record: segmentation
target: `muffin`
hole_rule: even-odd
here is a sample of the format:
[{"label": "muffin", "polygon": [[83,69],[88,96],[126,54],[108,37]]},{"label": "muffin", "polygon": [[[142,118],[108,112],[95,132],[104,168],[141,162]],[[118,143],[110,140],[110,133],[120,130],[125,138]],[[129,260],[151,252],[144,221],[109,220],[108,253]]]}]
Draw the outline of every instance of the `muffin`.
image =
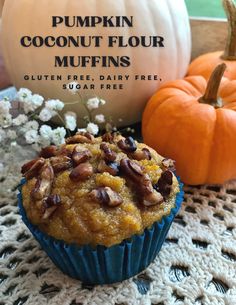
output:
[{"label": "muffin", "polygon": [[94,284],[101,284],[118,282],[128,278],[140,272],[151,263],[159,251],[172,221],[180,206],[183,196],[180,184],[174,173],[174,161],[163,158],[145,144],[138,143],[131,137],[125,138],[118,134],[106,134],[102,137],[94,138],[90,133],[79,133],[67,139],[65,144],[59,147],[51,146],[43,149],[37,159],[25,164],[22,168],[22,173],[25,178],[20,189],[19,200],[20,211],[24,221],[43,248],[56,265],[65,273],[84,282]]}]

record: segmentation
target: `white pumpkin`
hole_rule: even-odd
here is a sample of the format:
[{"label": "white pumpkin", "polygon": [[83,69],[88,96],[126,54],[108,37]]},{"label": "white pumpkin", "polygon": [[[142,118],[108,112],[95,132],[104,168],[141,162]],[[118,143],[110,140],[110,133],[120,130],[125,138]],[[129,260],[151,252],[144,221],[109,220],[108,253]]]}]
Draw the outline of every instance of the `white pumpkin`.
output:
[{"label": "white pumpkin", "polygon": [[[83,98],[98,96],[107,101],[102,111],[113,118],[116,124],[121,117],[124,125],[139,121],[143,110],[147,101],[162,83],[184,76],[190,59],[191,45],[189,21],[184,0],[67,0],[5,0],[2,19],[2,40],[4,57],[7,68],[13,83],[17,88],[26,87],[37,93],[41,94],[48,98],[58,98],[68,103],[78,100],[78,96],[69,94],[67,90],[63,90],[62,85],[68,83],[73,80],[67,80],[67,75],[90,75],[95,80],[96,90],[81,90],[80,92]],[[51,48],[45,47],[38,48],[32,47],[26,48],[21,46],[20,41],[24,35],[33,36],[73,36],[96,35],[104,37],[101,48],[79,48],[55,47]],[[52,28],[52,16],[133,16],[133,27],[105,27],[99,26],[91,28],[79,27],[73,27],[69,28],[62,24]],[[131,67],[117,67],[103,68],[99,65],[95,68],[78,68],[73,67],[65,68],[54,68],[55,56],[67,56],[75,56],[130,56]],[[164,36],[164,48],[154,47],[118,48],[120,47],[107,48],[106,36],[124,36],[125,41],[131,36]],[[62,74],[66,79],[60,81],[45,80],[41,81],[30,81],[24,80],[24,75],[59,75]],[[129,75],[129,80],[121,81],[99,81],[100,74],[106,76]],[[99,88],[101,84],[124,84],[124,90],[103,90]],[[157,75],[163,81],[149,80],[134,80],[135,75]],[[82,106],[68,104],[67,109],[77,110],[81,117]]]}]

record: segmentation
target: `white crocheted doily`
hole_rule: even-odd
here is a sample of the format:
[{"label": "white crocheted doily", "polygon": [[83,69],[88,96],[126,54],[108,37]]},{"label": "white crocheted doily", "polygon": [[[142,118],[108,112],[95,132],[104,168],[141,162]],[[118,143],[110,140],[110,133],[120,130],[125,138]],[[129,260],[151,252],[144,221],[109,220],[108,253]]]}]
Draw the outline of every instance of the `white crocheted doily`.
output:
[{"label": "white crocheted doily", "polygon": [[20,178],[19,169],[22,161],[32,157],[32,151],[16,148],[15,154],[8,154],[0,150],[0,159],[4,166],[0,168],[0,305],[57,305],[148,305],[201,305],[236,304],[236,181],[222,186],[185,187],[185,202],[170,231],[167,239],[159,255],[151,266],[139,276],[115,285],[94,287],[85,285],[62,274],[52,263],[31,235],[21,220],[17,210],[16,191]]}]

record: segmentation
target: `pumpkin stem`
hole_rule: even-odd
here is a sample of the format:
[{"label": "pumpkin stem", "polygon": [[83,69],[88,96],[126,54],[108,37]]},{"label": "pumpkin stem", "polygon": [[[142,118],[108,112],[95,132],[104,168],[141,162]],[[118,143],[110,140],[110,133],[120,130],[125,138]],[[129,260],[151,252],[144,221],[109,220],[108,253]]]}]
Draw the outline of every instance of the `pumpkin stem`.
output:
[{"label": "pumpkin stem", "polygon": [[205,94],[199,100],[200,103],[208,104],[214,106],[212,107],[218,108],[222,107],[222,102],[218,95],[219,90],[222,78],[227,67],[225,63],[221,63],[223,64],[218,65],[213,72],[208,82]]},{"label": "pumpkin stem", "polygon": [[228,21],[228,36],[226,45],[225,50],[221,58],[225,60],[236,60],[236,6],[234,0],[223,0],[223,3],[224,9],[226,13]]}]

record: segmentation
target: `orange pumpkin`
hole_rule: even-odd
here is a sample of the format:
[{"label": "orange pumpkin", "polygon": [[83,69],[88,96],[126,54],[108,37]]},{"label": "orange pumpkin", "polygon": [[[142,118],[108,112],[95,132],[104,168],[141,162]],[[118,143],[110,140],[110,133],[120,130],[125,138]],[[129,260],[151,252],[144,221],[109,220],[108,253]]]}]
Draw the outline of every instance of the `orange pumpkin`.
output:
[{"label": "orange pumpkin", "polygon": [[196,185],[208,183],[215,184],[220,184],[236,177],[236,80],[232,81],[225,78],[222,78],[226,68],[226,64],[221,64],[214,71],[208,83],[202,76],[193,76],[180,80],[174,81],[164,85],[150,100],[144,112],[142,130],[145,143],[151,146],[164,156],[176,160],[176,164],[177,172],[185,183]]},{"label": "orange pumpkin", "polygon": [[220,51],[208,53],[200,56],[193,60],[189,67],[187,76],[194,75],[201,75],[207,79],[209,78],[213,69],[219,64],[223,63],[227,64],[227,69],[224,76],[232,80],[236,80],[236,6],[233,0],[223,0],[224,8],[227,16],[228,22],[228,36],[226,46],[224,51]]}]

